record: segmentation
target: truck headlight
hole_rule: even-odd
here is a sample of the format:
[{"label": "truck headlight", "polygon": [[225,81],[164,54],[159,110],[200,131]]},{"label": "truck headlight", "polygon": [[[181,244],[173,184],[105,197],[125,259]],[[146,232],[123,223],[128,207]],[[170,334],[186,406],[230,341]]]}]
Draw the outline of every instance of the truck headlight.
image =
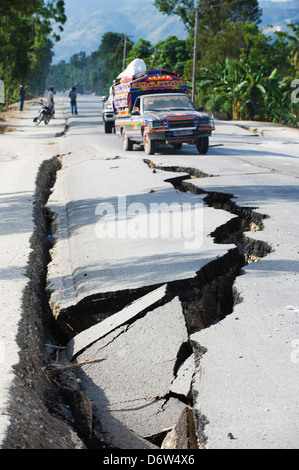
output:
[{"label": "truck headlight", "polygon": [[149,121],[148,124],[148,128],[151,129],[155,128],[159,128],[163,127],[163,123],[160,121]]},{"label": "truck headlight", "polygon": [[209,125],[213,127],[214,127],[214,118],[212,117],[213,118],[202,119],[198,119],[197,124],[198,128],[199,127],[202,125]]}]

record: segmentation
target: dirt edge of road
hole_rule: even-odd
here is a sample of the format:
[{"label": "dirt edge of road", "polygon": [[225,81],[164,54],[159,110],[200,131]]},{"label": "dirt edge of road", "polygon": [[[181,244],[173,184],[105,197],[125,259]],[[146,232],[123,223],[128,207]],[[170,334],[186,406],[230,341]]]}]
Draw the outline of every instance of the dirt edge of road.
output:
[{"label": "dirt edge of road", "polygon": [[[42,163],[36,176],[35,198],[33,203],[32,214],[34,222],[34,231],[30,240],[30,246],[31,250],[27,266],[28,283],[23,293],[23,300],[22,319],[18,326],[17,342],[19,349],[19,362],[13,366],[14,376],[9,393],[9,403],[5,412],[9,417],[9,425],[1,445],[1,449],[82,449],[87,448],[78,434],[86,436],[91,407],[89,402],[77,391],[77,385],[68,371],[61,372],[51,369],[51,365],[55,360],[59,347],[53,335],[53,317],[49,307],[45,288],[47,268],[51,238],[49,230],[50,222],[45,208],[51,189],[55,183],[56,173],[61,168],[61,159],[59,155],[46,160]],[[0,133],[14,131],[14,126],[20,118],[17,104],[13,104],[8,111],[0,112]],[[33,108],[38,102],[38,98],[26,102],[26,109]]]}]

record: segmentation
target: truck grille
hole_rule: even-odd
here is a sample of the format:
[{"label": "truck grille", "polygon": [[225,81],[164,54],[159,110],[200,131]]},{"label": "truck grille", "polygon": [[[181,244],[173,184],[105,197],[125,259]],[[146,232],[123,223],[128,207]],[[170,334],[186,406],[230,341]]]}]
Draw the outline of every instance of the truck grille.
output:
[{"label": "truck grille", "polygon": [[190,128],[194,129],[196,127],[196,123],[194,119],[192,119],[190,120],[173,121],[169,120],[168,123],[168,128],[169,130],[178,129],[183,129]]}]

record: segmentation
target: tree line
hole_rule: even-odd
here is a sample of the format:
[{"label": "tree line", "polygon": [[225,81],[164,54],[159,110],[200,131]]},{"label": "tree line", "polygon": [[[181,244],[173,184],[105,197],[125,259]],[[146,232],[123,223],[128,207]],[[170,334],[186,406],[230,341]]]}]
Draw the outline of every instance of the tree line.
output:
[{"label": "tree line", "polygon": [[6,103],[17,100],[19,85],[24,84],[28,93],[38,94],[44,91],[45,83],[53,55],[53,44],[60,39],[59,35],[63,28],[66,18],[63,0],[1,0],[0,5],[0,79],[4,82],[5,96]]},{"label": "tree line", "polygon": [[[75,54],[68,60],[51,66],[54,42],[58,40],[66,19],[63,0],[0,0],[0,78],[4,81],[7,100],[16,98],[19,84],[25,82],[27,91],[37,94],[43,92],[46,86],[53,86],[58,90],[68,89],[76,83],[81,83],[88,92],[106,96],[113,81],[128,63],[137,58],[143,59],[148,67],[164,68],[176,72],[187,80],[191,88],[193,76],[193,57],[195,32],[198,24],[197,47],[196,93],[196,106],[204,106],[206,110],[228,119],[247,119],[266,120],[295,126],[299,120],[299,24],[289,24],[286,30],[271,32],[260,28],[262,13],[257,0],[155,0],[154,5],[163,15],[177,15],[186,27],[186,39],[178,39],[174,34],[155,44],[141,38],[134,42],[123,34],[114,32],[104,34],[98,49],[88,55],[82,51]],[[197,10],[197,24],[195,11],[194,6]]]},{"label": "tree line", "polygon": [[[198,20],[196,104],[204,105],[206,109],[229,119],[246,119],[265,120],[297,126],[299,118],[299,24],[287,24],[287,30],[271,32],[271,27],[264,31],[260,27],[262,13],[257,0],[200,0],[196,2],[192,0],[155,0],[154,4],[163,14],[179,16],[186,26],[188,33],[186,43],[191,54],[195,32],[195,5],[198,13]],[[184,64],[184,77],[190,81],[192,65],[190,59]],[[292,89],[297,86],[297,91]]]},{"label": "tree line", "polygon": [[[174,36],[169,37],[155,45],[144,39],[139,39],[135,44],[123,34],[111,32],[108,32],[103,35],[99,48],[88,56],[82,51],[73,55],[68,62],[62,61],[55,65],[51,66],[47,81],[48,85],[52,84],[59,90],[68,89],[75,83],[83,84],[84,90],[103,95],[109,94],[109,89],[113,81],[132,60],[139,58],[144,60],[148,68],[154,67],[162,67],[183,75],[186,61],[190,60],[190,53],[185,40],[181,40]],[[124,50],[126,58],[124,63]]]},{"label": "tree line", "polygon": [[[299,118],[299,24],[289,24],[286,31],[263,30],[259,27],[262,12],[259,8],[257,0],[202,0],[195,2],[198,9],[198,20],[196,102],[196,106],[204,106],[206,110],[228,119],[264,120],[292,125],[297,125]],[[185,78],[191,86],[193,71],[193,57],[195,30],[195,13],[193,0],[155,0],[154,4],[164,15],[178,15],[187,29],[186,39],[182,40],[173,35],[155,44],[140,38],[135,44],[122,34],[109,32],[104,35],[99,48],[88,56],[83,52],[73,55],[69,62],[62,61],[50,68],[48,83],[54,84],[58,89],[69,88],[75,82],[81,82],[86,90],[104,95],[108,94],[112,82],[123,69],[123,55],[126,50],[126,65],[136,58],[144,59],[148,67],[164,68],[176,72]]]}]

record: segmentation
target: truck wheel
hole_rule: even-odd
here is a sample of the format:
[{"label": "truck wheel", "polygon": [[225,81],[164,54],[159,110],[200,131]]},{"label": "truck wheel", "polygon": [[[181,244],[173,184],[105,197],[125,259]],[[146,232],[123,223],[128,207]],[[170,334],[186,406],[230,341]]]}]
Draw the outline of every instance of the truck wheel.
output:
[{"label": "truck wheel", "polygon": [[177,150],[180,150],[182,147],[182,143],[175,143],[171,145],[173,146],[173,148]]},{"label": "truck wheel", "polygon": [[143,137],[144,149],[147,155],[152,155],[155,153],[156,149],[156,142],[153,140],[149,139],[148,135],[145,133]]},{"label": "truck wheel", "polygon": [[104,122],[104,127],[105,133],[112,133],[112,126],[110,122]]},{"label": "truck wheel", "polygon": [[123,130],[122,135],[122,146],[124,151],[129,151],[133,150],[133,145],[132,141],[128,138],[126,133],[125,130]]},{"label": "truck wheel", "polygon": [[197,149],[200,154],[206,154],[208,150],[209,146],[209,137],[202,137],[196,141],[196,145]]}]

